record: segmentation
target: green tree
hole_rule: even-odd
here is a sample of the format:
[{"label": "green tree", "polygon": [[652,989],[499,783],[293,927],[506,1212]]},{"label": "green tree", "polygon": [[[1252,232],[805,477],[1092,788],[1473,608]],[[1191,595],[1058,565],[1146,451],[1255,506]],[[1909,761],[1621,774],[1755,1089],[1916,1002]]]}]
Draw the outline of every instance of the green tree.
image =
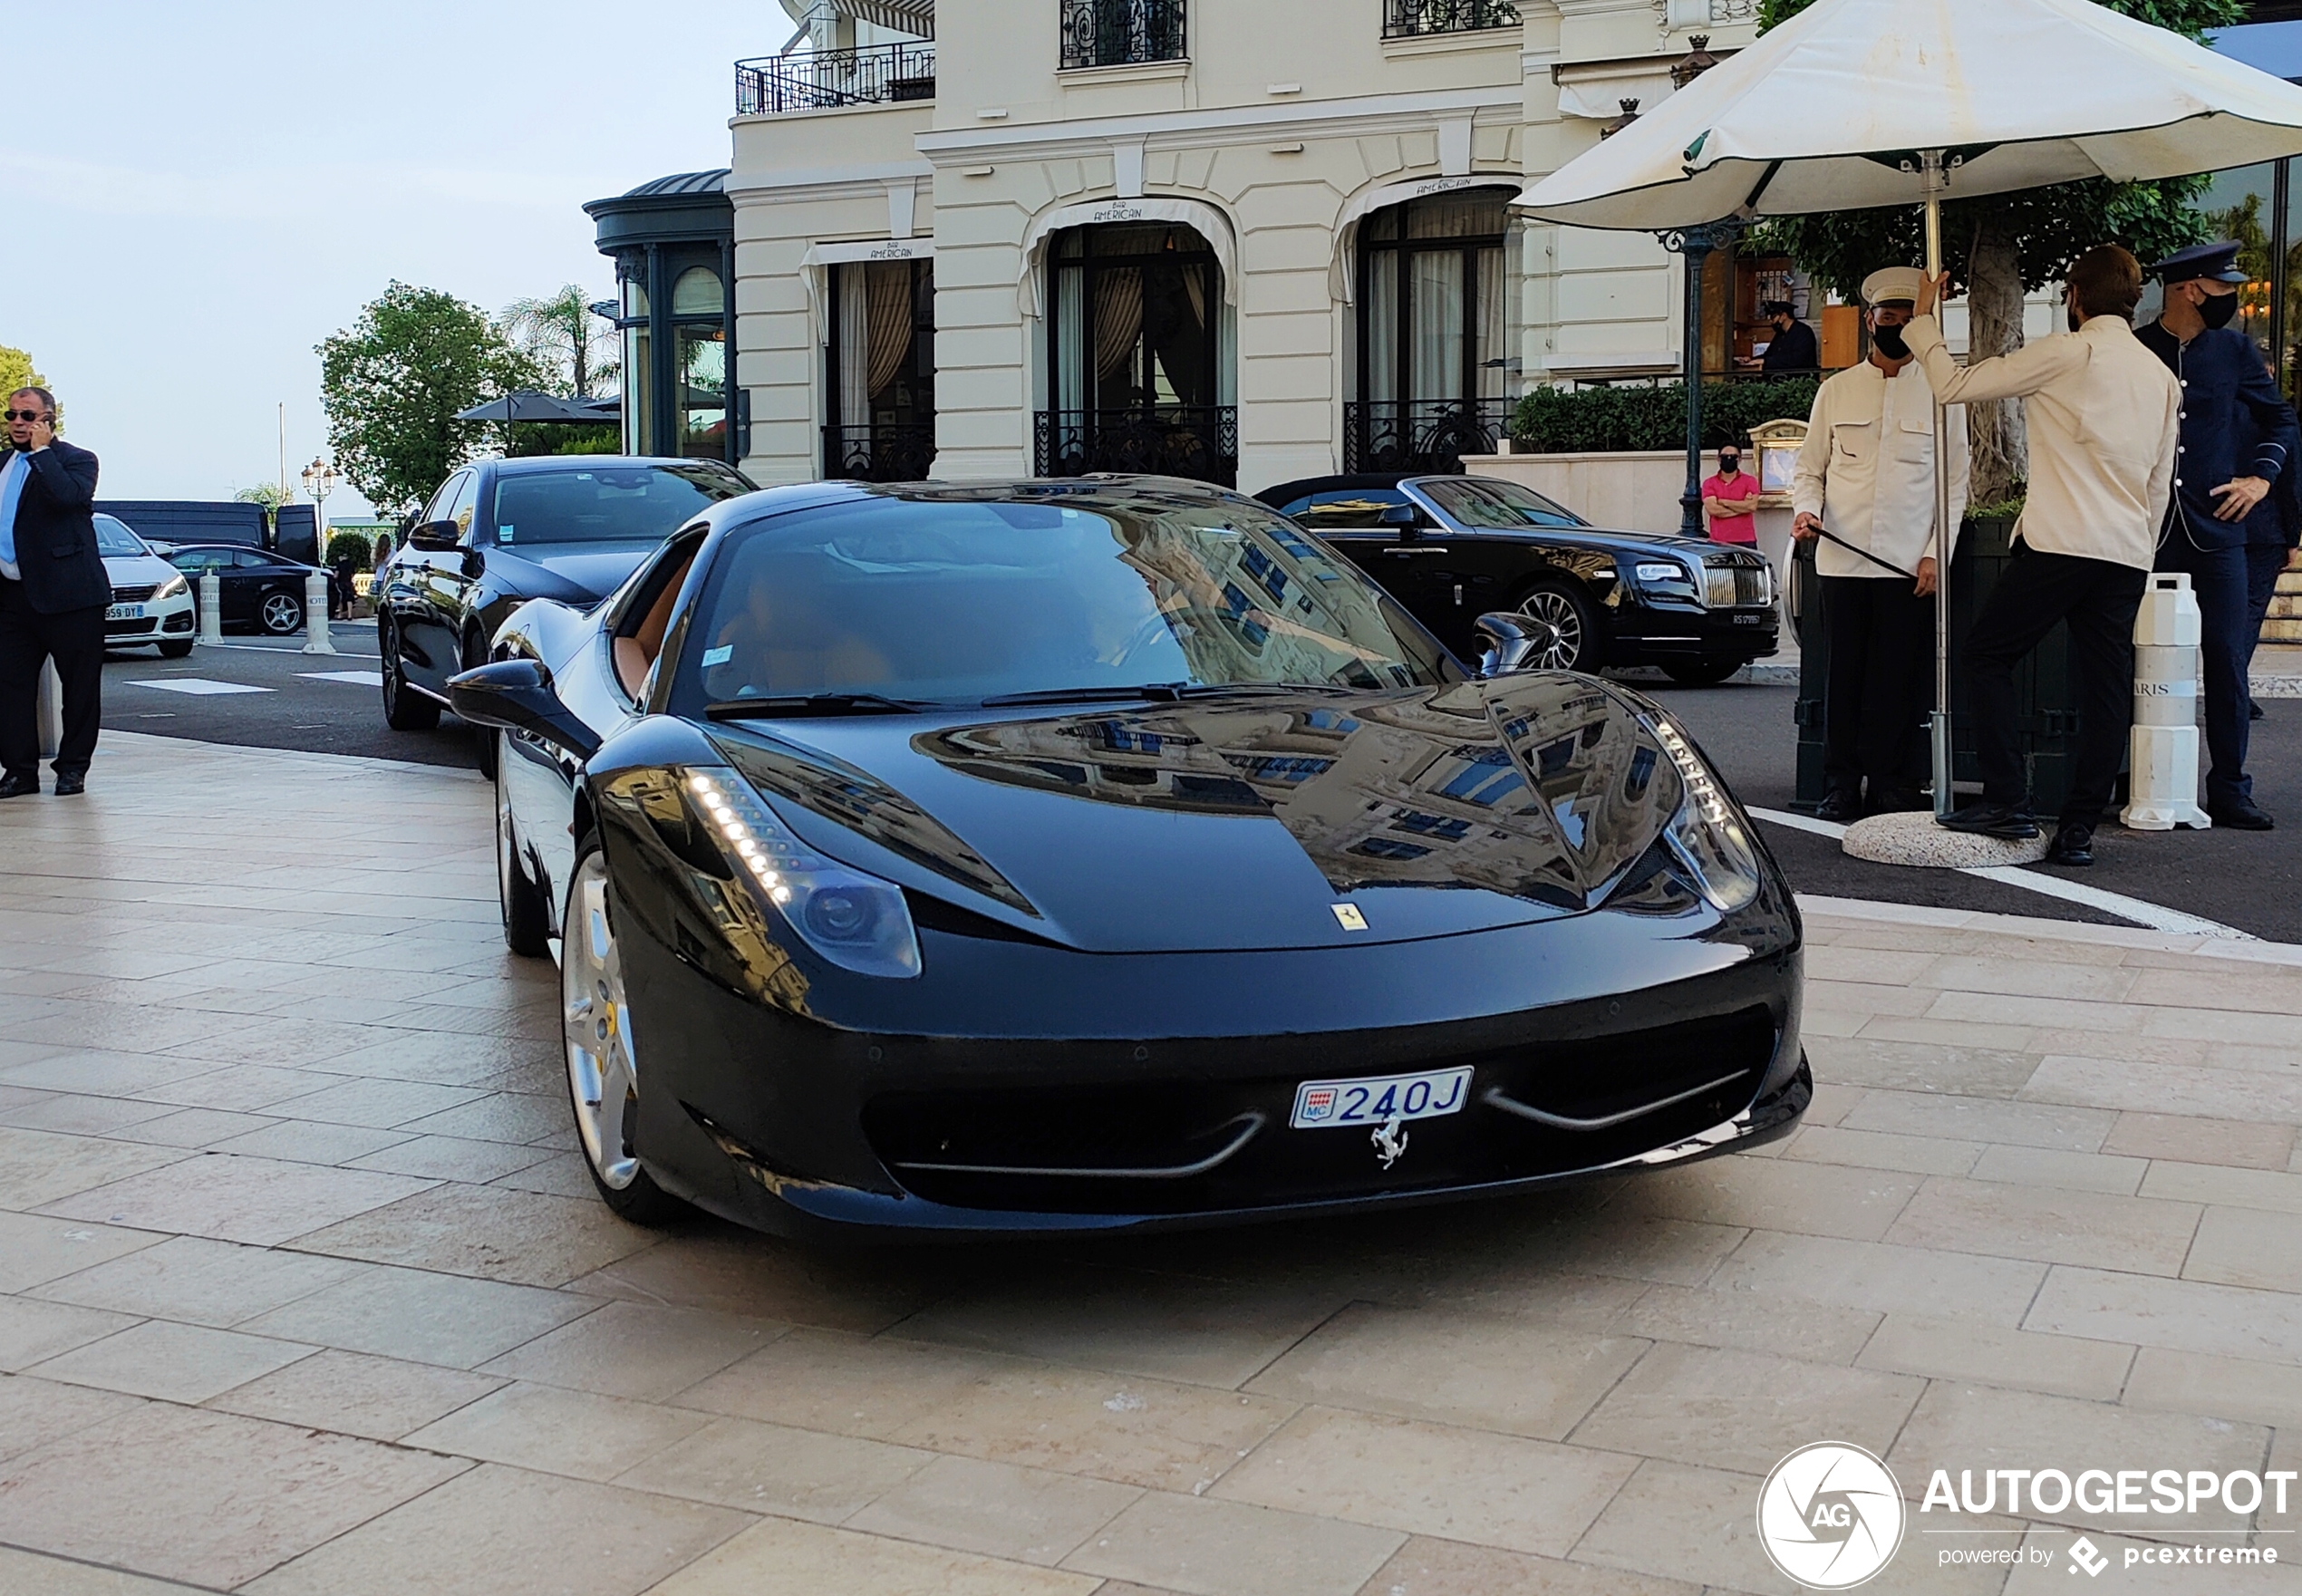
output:
[{"label": "green tree", "polygon": [[592,397],[597,385],[614,381],[620,372],[614,355],[614,334],[591,308],[591,302],[581,285],[570,284],[545,298],[521,298],[506,308],[502,320],[503,330],[527,353],[559,372],[575,397]]},{"label": "green tree", "polygon": [[0,395],[24,386],[47,386],[46,379],[36,371],[28,352],[19,348],[0,343]]},{"label": "green tree", "polygon": [[[1968,199],[1950,198],[1943,206],[1944,264],[1968,295],[1971,359],[2008,353],[2021,343],[2025,293],[2055,280],[2079,253],[2103,241],[2123,242],[2145,262],[2209,236],[2209,220],[2192,207],[2207,185],[2202,177],[2122,184],[2099,179]],[[1916,205],[1812,215],[1772,221],[1752,240],[1755,247],[1790,255],[1822,283],[1852,300],[1863,276],[1882,265],[1920,262],[1924,244],[1920,208]],[[1974,500],[1998,502],[2015,494],[2026,472],[2026,441],[2017,401],[1969,405]],[[2246,21],[2244,0],[2102,0],[2108,9],[2198,40],[2206,31]],[[1812,0],[1762,0],[1761,33],[1805,9]]]},{"label": "green tree", "polygon": [[329,418],[329,443],[340,469],[373,506],[394,513],[413,509],[450,473],[470,459],[485,437],[485,423],[457,421],[457,412],[514,391],[546,386],[551,374],[537,359],[515,346],[479,308],[437,290],[394,282],[363,311],[353,327],[330,337],[316,348],[323,360],[323,397]]},{"label": "green tree", "polygon": [[284,491],[277,484],[268,482],[237,489],[233,496],[235,501],[255,503],[263,507],[267,515],[276,513],[281,506],[290,501],[292,495]]}]

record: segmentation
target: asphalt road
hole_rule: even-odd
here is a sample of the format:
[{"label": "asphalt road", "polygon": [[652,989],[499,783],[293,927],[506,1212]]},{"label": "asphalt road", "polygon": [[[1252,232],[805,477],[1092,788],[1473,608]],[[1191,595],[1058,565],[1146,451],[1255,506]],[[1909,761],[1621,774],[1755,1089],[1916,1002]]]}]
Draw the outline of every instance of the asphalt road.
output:
[{"label": "asphalt road", "polygon": [[[470,730],[448,714],[435,731],[392,732],[382,721],[373,632],[365,623],[338,629],[335,658],[305,655],[300,641],[235,637],[173,662],[143,651],[111,655],[106,669],[104,726],[208,741],[356,755],[467,769],[473,767]],[[2274,833],[2139,833],[2107,827],[2097,838],[2098,864],[2090,870],[2047,872],[2282,942],[2302,942],[2302,700],[2275,700],[2255,729],[2251,759],[2258,801],[2288,823]],[[1875,865],[1849,858],[1829,838],[1765,823],[1765,837],[1795,889],[1813,894],[2097,923],[2125,923],[2099,910],[1963,875]],[[1694,690],[1641,680],[1638,684],[1678,714],[1747,805],[1786,810],[1793,795],[1795,739],[1791,687],[1739,683]]]}]

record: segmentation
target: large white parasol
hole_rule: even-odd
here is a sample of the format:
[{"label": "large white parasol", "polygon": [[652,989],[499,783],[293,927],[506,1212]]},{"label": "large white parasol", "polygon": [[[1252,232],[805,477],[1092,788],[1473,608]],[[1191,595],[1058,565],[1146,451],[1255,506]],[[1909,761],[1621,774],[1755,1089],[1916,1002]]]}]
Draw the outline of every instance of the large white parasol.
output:
[{"label": "large white parasol", "polygon": [[[2099,177],[2125,181],[2228,169],[2302,154],[2302,89],[2087,0],[1821,0],[1522,194],[1518,207],[1542,219],[1590,227],[1668,232],[1724,220],[1924,203],[1927,271],[1941,271],[1939,203],[1945,192],[1978,196]],[[1945,563],[1937,605],[1937,706],[1932,730],[1936,812],[1951,807]],[[1937,520],[1948,520],[1948,470],[1940,406],[1937,406]]]}]

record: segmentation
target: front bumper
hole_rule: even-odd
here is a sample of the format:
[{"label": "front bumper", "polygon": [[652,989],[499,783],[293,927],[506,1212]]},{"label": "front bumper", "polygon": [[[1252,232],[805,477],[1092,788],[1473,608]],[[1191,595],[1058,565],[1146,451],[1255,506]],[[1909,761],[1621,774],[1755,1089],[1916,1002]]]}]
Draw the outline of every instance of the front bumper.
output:
[{"label": "front bumper", "polygon": [[126,646],[193,635],[196,628],[196,602],[189,593],[163,600],[141,601],[145,614],[137,619],[106,620],[105,634],[107,644]]},{"label": "front bumper", "polygon": [[1623,609],[1610,637],[1608,664],[1634,665],[1704,659],[1736,658],[1746,661],[1774,654],[1779,647],[1780,616],[1775,606],[1721,609],[1644,605]]}]

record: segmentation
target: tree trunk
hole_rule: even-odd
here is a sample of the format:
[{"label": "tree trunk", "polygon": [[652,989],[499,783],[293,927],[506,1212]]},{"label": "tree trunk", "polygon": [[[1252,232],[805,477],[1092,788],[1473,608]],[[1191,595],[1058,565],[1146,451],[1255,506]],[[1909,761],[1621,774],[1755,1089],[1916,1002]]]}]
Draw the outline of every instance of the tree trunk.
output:
[{"label": "tree trunk", "polygon": [[[1968,262],[1969,363],[2012,352],[2023,343],[2024,291],[2014,234],[2001,221],[1987,216],[1978,220]],[[2026,478],[2026,439],[2020,401],[2004,400],[1970,404],[1968,408],[1970,432],[1971,503],[1995,503],[2010,498]]]}]

